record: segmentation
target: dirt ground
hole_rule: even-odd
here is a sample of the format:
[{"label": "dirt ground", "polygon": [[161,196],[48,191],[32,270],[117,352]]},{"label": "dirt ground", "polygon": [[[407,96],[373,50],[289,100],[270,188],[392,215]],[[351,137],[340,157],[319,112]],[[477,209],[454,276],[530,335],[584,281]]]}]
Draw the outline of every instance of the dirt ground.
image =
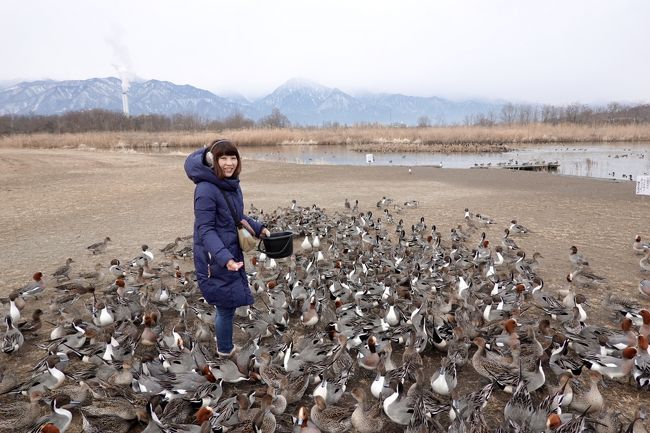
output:
[{"label": "dirt ground", "polygon": [[[243,159],[242,179],[245,203],[267,210],[287,206],[293,198],[303,206],[315,204],[329,211],[344,211],[344,199],[359,200],[359,211],[380,212],[375,203],[384,196],[393,198],[396,204],[415,199],[420,205],[415,209],[405,209],[398,216],[409,226],[423,216],[428,225],[434,224],[448,241],[450,229],[463,222],[464,209],[491,216],[497,223],[485,232],[497,244],[512,218],[534,231],[529,236],[517,238],[517,242],[527,253],[538,252],[543,255],[539,272],[546,284],[546,290],[553,291],[566,285],[566,275],[570,270],[569,247],[575,245],[588,259],[594,271],[609,280],[609,289],[650,306],[650,300],[641,298],[637,288],[641,278],[638,256],[631,251],[634,238],[638,233],[647,242],[650,238],[650,196],[636,196],[634,182],[562,177],[546,173],[524,172],[495,169],[469,170],[415,167],[410,175],[406,167],[382,167],[316,166],[260,162]],[[36,270],[49,275],[69,257],[74,258],[73,271],[90,271],[97,262],[107,267],[112,257],[129,258],[138,254],[143,242],[156,251],[179,236],[191,235],[193,220],[193,183],[186,178],[183,168],[185,153],[149,154],[100,151],[0,149],[0,266],[0,297],[26,284]],[[607,321],[602,306],[604,289],[586,293],[596,321]],[[616,400],[632,402],[642,398],[638,391],[615,385],[609,391]],[[85,248],[107,236],[112,239],[105,254],[94,256]],[[182,266],[192,269],[189,261]]]},{"label": "dirt ground", "polygon": [[[650,196],[636,196],[634,183],[559,176],[543,173],[502,170],[463,170],[416,167],[411,175],[402,167],[311,166],[243,160],[242,183],[246,204],[269,210],[288,205],[293,198],[301,205],[315,204],[332,211],[343,211],[344,199],[359,200],[359,209],[377,211],[376,202],[384,195],[398,203],[410,200],[419,201],[418,209],[405,209],[400,216],[407,224],[416,223],[422,215],[428,224],[435,224],[444,237],[463,219],[464,208],[490,216],[498,222],[487,234],[497,240],[511,219],[515,218],[535,233],[518,241],[529,254],[538,250],[543,256],[541,272],[547,284],[562,284],[569,270],[568,249],[573,244],[589,259],[594,270],[608,278],[620,292],[635,297],[640,277],[638,259],[631,247],[635,235],[640,234],[645,241],[650,240]],[[86,251],[87,246],[109,236],[113,240],[100,262],[109,256],[132,257],[138,253],[141,244],[147,243],[154,251],[181,236],[191,235],[193,220],[192,204],[193,184],[186,177],[183,168],[184,154],[147,154],[61,150],[1,149],[0,154],[0,236],[2,243],[1,253],[0,294],[26,283],[34,272],[41,271],[47,275],[71,257],[77,269],[91,269],[98,260]]]}]

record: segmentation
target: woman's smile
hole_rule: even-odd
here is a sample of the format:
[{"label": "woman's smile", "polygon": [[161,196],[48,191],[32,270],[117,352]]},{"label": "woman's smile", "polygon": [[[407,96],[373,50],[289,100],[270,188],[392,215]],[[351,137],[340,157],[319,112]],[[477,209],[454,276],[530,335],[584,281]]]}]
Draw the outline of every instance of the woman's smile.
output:
[{"label": "woman's smile", "polygon": [[223,155],[219,158],[218,163],[225,177],[231,177],[234,173],[237,167],[238,163],[237,157],[234,155]]}]

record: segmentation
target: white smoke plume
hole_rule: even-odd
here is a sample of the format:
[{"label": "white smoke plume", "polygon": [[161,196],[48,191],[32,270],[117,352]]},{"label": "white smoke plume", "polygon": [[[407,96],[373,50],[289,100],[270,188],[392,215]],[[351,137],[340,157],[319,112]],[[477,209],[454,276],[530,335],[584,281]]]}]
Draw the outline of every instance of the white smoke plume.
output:
[{"label": "white smoke plume", "polygon": [[113,28],[113,34],[114,36],[105,40],[113,48],[113,59],[111,63],[116,70],[121,81],[122,91],[124,93],[128,92],[131,82],[135,76],[131,60],[127,46],[123,40],[123,34],[125,33],[118,28]]}]

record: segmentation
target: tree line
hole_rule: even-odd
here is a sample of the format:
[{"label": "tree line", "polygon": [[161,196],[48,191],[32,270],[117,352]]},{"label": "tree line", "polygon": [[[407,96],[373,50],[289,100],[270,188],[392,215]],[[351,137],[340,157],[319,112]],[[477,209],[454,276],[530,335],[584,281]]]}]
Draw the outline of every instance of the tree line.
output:
[{"label": "tree line", "polygon": [[[170,116],[154,114],[146,114],[126,117],[123,113],[99,109],[69,112],[55,115],[0,115],[0,135],[7,135],[33,133],[77,133],[101,131],[140,131],[144,132],[230,130],[257,128],[289,128],[292,122],[276,107],[270,114],[256,121],[236,112],[222,119],[203,119],[196,115],[178,114]],[[565,106],[518,104],[507,103],[497,112],[491,112],[466,116],[464,124],[468,126],[521,125],[536,123],[553,124],[571,123],[588,125],[650,123],[650,105],[627,105],[612,103],[605,106],[595,107],[575,103]],[[433,125],[428,116],[423,115],[417,118],[417,127],[428,127]],[[324,128],[341,126],[338,122],[334,124],[323,124]],[[365,127],[370,125],[383,126],[376,123],[364,123]],[[435,126],[442,126],[438,121]]]},{"label": "tree line", "polygon": [[503,105],[499,111],[467,116],[465,120],[465,125],[474,125],[489,126],[501,124],[506,125],[522,125],[534,123],[555,124],[569,123],[574,124],[597,125],[610,124],[622,125],[640,123],[650,123],[650,104],[634,105],[625,105],[617,103],[611,103],[605,106],[596,107],[575,103],[564,106],[520,104],[507,103]]},{"label": "tree line", "polygon": [[231,114],[223,119],[203,119],[195,115],[177,114],[170,116],[154,114],[147,114],[132,116],[126,116],[120,112],[98,109],[93,110],[77,111],[54,115],[6,115],[0,116],[0,135],[24,134],[29,133],[76,133],[106,131],[132,131],[153,132],[176,131],[199,131],[232,129],[265,128],[283,128],[291,126],[288,118],[276,108],[270,114],[256,121],[252,120],[237,112]]}]

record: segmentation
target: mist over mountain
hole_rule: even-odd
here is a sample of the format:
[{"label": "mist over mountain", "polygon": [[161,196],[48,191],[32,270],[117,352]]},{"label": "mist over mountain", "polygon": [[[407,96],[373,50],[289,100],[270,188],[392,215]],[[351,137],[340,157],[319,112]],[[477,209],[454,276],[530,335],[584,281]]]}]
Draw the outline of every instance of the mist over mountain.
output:
[{"label": "mist over mountain", "polygon": [[[336,88],[330,88],[307,80],[291,79],[267,95],[252,102],[235,93],[222,96],[188,85],[179,85],[166,81],[152,80],[131,82],[128,94],[130,115],[153,114],[171,116],[177,114],[190,114],[205,119],[222,119],[237,112],[256,121],[270,114],[273,109],[278,109],[295,125],[310,125],[371,123],[415,125],[424,120],[433,125],[442,124],[462,123],[467,117],[490,112],[498,113],[504,102],[475,100],[455,101],[437,97],[420,97],[397,94],[366,94],[355,97]],[[48,115],[93,109],[122,111],[122,98],[121,83],[118,78],[109,77],[82,80],[54,81],[50,80],[10,83],[4,87],[0,86],[0,115]]]}]

